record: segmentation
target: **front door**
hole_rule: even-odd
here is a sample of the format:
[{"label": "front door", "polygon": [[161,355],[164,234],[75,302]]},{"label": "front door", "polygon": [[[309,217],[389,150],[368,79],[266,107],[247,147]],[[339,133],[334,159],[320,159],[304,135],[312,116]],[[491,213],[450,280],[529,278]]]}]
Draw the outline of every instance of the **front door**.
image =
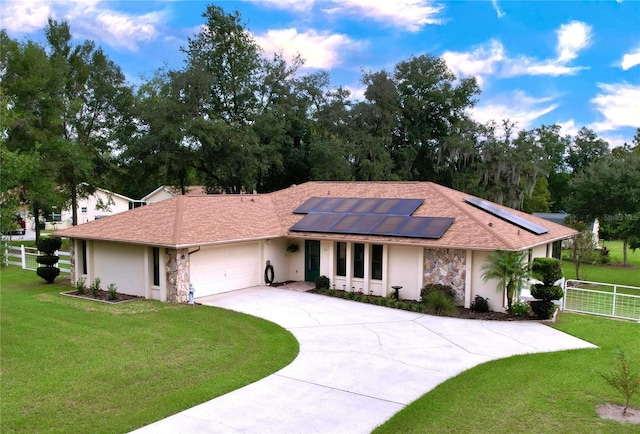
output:
[{"label": "front door", "polygon": [[314,282],[317,280],[320,274],[320,241],[314,240],[305,240],[305,281]]}]

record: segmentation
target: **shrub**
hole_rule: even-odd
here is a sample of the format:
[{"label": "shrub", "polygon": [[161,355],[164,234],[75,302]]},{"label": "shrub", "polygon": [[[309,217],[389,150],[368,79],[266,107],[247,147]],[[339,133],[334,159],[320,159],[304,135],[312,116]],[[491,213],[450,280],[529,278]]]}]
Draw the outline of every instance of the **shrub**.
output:
[{"label": "shrub", "polygon": [[457,311],[457,307],[453,298],[447,292],[440,290],[433,290],[435,291],[428,292],[422,301],[427,312],[440,316],[451,316]]},{"label": "shrub", "polygon": [[96,277],[90,287],[91,292],[93,297],[98,297],[99,293],[101,289],[100,285],[101,283],[101,279]]},{"label": "shrub", "polygon": [[52,266],[58,262],[59,261],[59,257],[57,256],[45,255],[41,255],[36,257],[36,262],[43,265],[48,266]]},{"label": "shrub", "polygon": [[86,278],[84,277],[80,277],[76,282],[75,287],[78,294],[84,294],[86,290]]},{"label": "shrub", "polygon": [[39,277],[43,278],[46,282],[51,283],[53,283],[55,278],[60,274],[60,269],[56,267],[52,267],[46,266],[48,267],[38,267],[36,272]]},{"label": "shrub", "polygon": [[538,318],[543,319],[548,319],[552,316],[555,311],[556,307],[554,303],[550,301],[534,300],[531,303],[531,309]]},{"label": "shrub", "polygon": [[330,288],[330,279],[326,276],[322,275],[317,278],[316,283],[316,289],[323,288]]},{"label": "shrub", "polygon": [[453,301],[455,301],[456,294],[454,290],[450,285],[434,284],[427,284],[421,289],[420,298],[423,303],[431,292],[440,292],[444,294],[448,297]]},{"label": "shrub", "polygon": [[538,257],[539,258],[534,258],[532,266],[532,276],[543,282],[544,285],[548,286],[552,286],[555,282],[563,277],[562,269],[560,263],[556,258]]},{"label": "shrub", "polygon": [[50,256],[54,255],[55,251],[59,250],[62,244],[62,240],[57,237],[40,237],[36,243],[36,245],[39,251],[44,253]]},{"label": "shrub", "polygon": [[536,284],[531,286],[531,294],[535,299],[549,302],[553,300],[558,300],[562,298],[564,294],[562,287],[558,286],[549,286],[538,284]]},{"label": "shrub", "polygon": [[471,309],[472,311],[481,312],[487,312],[489,311],[489,307],[488,298],[485,298],[479,295],[476,295],[472,303],[471,304]]},{"label": "shrub", "polygon": [[623,410],[623,414],[625,416],[632,396],[640,389],[640,375],[632,370],[626,357],[622,350],[618,350],[617,359],[618,357],[617,370],[611,373],[600,373],[600,375],[606,382],[623,395],[625,402],[625,406]]},{"label": "shrub", "polygon": [[108,295],[109,300],[117,300],[118,297],[117,292],[117,285],[114,284],[114,283],[110,283],[107,288],[108,289],[109,297]]},{"label": "shrub", "polygon": [[518,301],[518,302],[513,303],[511,313],[514,316],[520,318],[528,317],[531,311],[531,307],[527,303]]}]

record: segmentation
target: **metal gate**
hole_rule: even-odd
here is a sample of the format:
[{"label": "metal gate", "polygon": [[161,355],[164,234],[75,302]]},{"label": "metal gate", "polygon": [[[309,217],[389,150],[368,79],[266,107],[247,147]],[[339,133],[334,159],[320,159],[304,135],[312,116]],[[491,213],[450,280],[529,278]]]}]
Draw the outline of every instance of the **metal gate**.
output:
[{"label": "metal gate", "polygon": [[640,287],[610,284],[605,283],[575,280],[566,280],[564,287],[564,297],[562,301],[562,310],[612,317],[623,319],[636,320],[640,320]]}]

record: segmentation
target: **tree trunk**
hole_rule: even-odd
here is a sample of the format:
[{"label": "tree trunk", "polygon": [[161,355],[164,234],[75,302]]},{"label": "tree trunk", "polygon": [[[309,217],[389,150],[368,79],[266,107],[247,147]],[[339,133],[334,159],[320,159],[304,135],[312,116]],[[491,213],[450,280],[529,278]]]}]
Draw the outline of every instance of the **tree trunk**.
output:
[{"label": "tree trunk", "polygon": [[627,241],[625,240],[623,240],[623,265],[626,267],[628,264],[627,245]]},{"label": "tree trunk", "polygon": [[74,181],[71,186],[71,197],[72,219],[72,226],[76,226],[77,224],[77,186]]},{"label": "tree trunk", "polygon": [[40,224],[39,220],[40,212],[38,204],[34,204],[33,207],[33,215],[35,223],[35,236],[36,244],[39,239],[40,237]]}]

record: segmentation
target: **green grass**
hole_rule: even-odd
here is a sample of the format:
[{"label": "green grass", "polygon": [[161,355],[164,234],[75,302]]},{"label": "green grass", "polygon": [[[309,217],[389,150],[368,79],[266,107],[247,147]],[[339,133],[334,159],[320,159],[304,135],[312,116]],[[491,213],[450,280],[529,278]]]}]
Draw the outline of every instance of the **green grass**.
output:
[{"label": "green grass", "polygon": [[2,399],[0,404],[1,432],[59,432],[72,433],[127,432],[236,389],[266,376],[289,364],[297,355],[298,343],[289,332],[274,324],[254,317],[211,307],[168,304],[143,300],[112,305],[62,296],[59,292],[71,289],[68,283],[58,277],[55,284],[47,285],[33,272],[26,272],[14,266],[1,270],[1,356]]},{"label": "green grass", "polygon": [[[581,280],[633,286],[640,286],[640,248],[635,251],[627,250],[628,261],[629,267],[623,267],[623,245],[622,241],[604,241],[599,244],[606,247],[610,250],[611,263],[607,265],[582,265],[580,273]],[[563,259],[562,266],[564,276],[568,279],[576,279],[574,263]]]},{"label": "green grass", "polygon": [[[404,409],[375,431],[379,433],[573,433],[638,433],[638,425],[624,424],[599,418],[596,407],[607,402],[624,403],[622,397],[599,376],[597,372],[611,372],[616,361],[616,349],[622,349],[636,371],[640,370],[639,324],[592,316],[565,313],[559,315],[558,323],[553,327],[596,344],[601,348],[517,356],[486,363],[465,372],[443,383]],[[631,406],[640,407],[640,392],[632,399]]]}]

